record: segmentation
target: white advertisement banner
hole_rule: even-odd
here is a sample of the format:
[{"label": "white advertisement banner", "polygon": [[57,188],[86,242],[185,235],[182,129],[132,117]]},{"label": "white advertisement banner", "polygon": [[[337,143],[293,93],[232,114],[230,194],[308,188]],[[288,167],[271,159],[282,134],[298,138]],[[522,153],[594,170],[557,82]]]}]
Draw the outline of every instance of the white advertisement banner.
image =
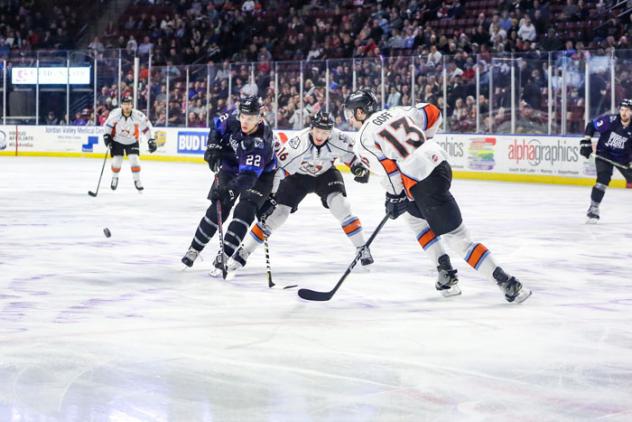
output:
[{"label": "white advertisement banner", "polygon": [[72,85],[86,85],[90,84],[90,67],[39,67],[39,80],[38,77],[38,69],[35,67],[13,67],[11,70],[11,82],[15,85],[33,84],[50,85],[65,85],[68,83]]},{"label": "white advertisement banner", "polygon": [[[595,177],[594,161],[586,159],[579,154],[579,139],[575,137],[553,136],[532,136],[445,134],[437,134],[435,140],[448,152],[450,163],[454,170],[461,173],[470,173],[475,177],[482,174],[534,176],[533,180],[548,178],[576,178],[591,179]],[[60,126],[0,126],[0,152],[15,151],[16,130],[18,142],[17,148],[18,152],[68,153],[79,156],[83,153],[101,153],[105,152],[102,127]],[[151,156],[161,159],[177,161],[201,161],[206,147],[208,130],[204,128],[154,128],[154,134],[159,149]],[[284,141],[292,137],[296,131],[288,130],[274,131]],[[145,156],[149,156],[145,138],[141,142],[141,153]],[[624,179],[616,170],[612,179]]]}]

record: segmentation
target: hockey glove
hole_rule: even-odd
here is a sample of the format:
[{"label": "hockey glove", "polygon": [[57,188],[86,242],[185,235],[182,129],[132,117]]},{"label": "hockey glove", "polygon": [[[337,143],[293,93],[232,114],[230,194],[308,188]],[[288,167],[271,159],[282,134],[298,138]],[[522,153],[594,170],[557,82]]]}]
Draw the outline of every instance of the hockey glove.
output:
[{"label": "hockey glove", "polygon": [[354,174],[354,181],[361,183],[367,183],[369,179],[370,173],[369,169],[365,167],[362,163],[358,161],[358,162],[354,163],[350,168],[351,173]]},{"label": "hockey glove", "polygon": [[208,164],[210,169],[215,173],[219,170],[223,156],[222,147],[220,144],[213,143],[209,143],[206,150],[204,155],[204,159]]},{"label": "hockey glove", "polygon": [[220,186],[218,184],[213,187],[211,191],[210,196],[211,201],[215,202],[219,200],[223,203],[229,202],[233,202],[236,198],[239,193],[234,189],[229,186]]},{"label": "hockey glove", "polygon": [[395,219],[407,211],[408,201],[404,192],[403,191],[398,195],[391,194],[387,192],[386,194],[385,209],[387,213],[391,219]]},{"label": "hockey glove", "polygon": [[157,149],[157,145],[155,141],[155,139],[151,138],[148,141],[148,149],[150,153],[154,153]]},{"label": "hockey glove", "polygon": [[113,141],[113,136],[112,138],[111,134],[106,133],[105,135],[104,133],[104,143],[106,147],[106,148],[110,148]]},{"label": "hockey glove", "polygon": [[586,136],[580,141],[580,154],[586,158],[588,159],[593,152],[592,141],[590,137]]},{"label": "hockey glove", "polygon": [[274,196],[271,194],[257,211],[257,218],[261,221],[263,221],[269,217],[273,213],[276,208],[278,204]]}]

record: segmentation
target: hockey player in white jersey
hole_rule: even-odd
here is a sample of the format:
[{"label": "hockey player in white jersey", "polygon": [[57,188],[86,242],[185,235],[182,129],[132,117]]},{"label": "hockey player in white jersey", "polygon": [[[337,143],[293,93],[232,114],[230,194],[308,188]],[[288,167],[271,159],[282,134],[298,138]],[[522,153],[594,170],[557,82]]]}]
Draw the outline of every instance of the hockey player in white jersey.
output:
[{"label": "hockey player in white jersey", "polygon": [[324,207],[328,209],[339,222],[343,231],[357,250],[362,248],[361,265],[369,265],[373,263],[373,259],[368,248],[364,247],[365,242],[360,219],[352,213],[350,204],[347,198],[343,177],[334,164],[337,159],[349,166],[357,182],[364,183],[368,182],[369,172],[357,159],[353,151],[353,140],[342,132],[334,128],[334,119],[328,112],[320,111],[312,118],[311,127],[303,130],[284,144],[275,145],[278,165],[277,176],[283,177],[276,191],[261,208],[259,214],[261,221],[254,225],[241,248],[234,254],[228,265],[229,271],[234,271],[243,267],[251,253],[264,241],[264,237],[268,236],[285,222],[291,213],[296,211],[301,201],[310,193],[315,193],[319,196]]},{"label": "hockey player in white jersey", "polygon": [[111,189],[116,190],[118,186],[118,181],[124,155],[127,154],[129,160],[135,187],[139,192],[144,189],[141,182],[140,177],[139,143],[141,134],[148,140],[148,149],[151,154],[158,148],[152,135],[152,125],[146,116],[141,111],[132,108],[132,97],[126,96],[121,99],[121,107],[111,111],[104,125],[105,130],[104,137],[104,142],[112,157],[112,172]]},{"label": "hockey player in white jersey", "polygon": [[420,233],[421,237],[430,232],[435,237],[442,236],[451,248],[463,256],[469,265],[497,283],[503,292],[507,301],[521,303],[532,294],[516,278],[507,274],[496,263],[490,252],[483,244],[472,241],[463,223],[459,207],[450,191],[452,171],[447,159],[447,153],[433,140],[426,137],[423,130],[432,129],[433,123],[439,122],[440,110],[423,104],[407,107],[396,107],[386,110],[379,110],[377,98],[370,89],[361,89],[350,94],[345,102],[345,116],[359,132],[356,142],[356,153],[371,170],[384,172],[383,184],[386,190],[386,212],[394,219],[406,212],[412,212],[425,219],[429,226],[426,234]]}]

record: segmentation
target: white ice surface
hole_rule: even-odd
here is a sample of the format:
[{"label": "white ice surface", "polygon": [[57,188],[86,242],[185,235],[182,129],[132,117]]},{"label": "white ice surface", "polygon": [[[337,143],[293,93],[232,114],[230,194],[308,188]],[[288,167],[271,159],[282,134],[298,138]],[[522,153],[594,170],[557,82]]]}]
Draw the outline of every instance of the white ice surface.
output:
[{"label": "white ice surface", "polygon": [[[309,303],[298,298],[295,290],[267,289],[263,251],[255,252],[244,272],[230,282],[212,279],[206,274],[218,245],[214,238],[192,270],[182,272],[179,262],[206,207],[211,174],[204,165],[144,162],[142,176],[146,191],[140,196],[133,187],[126,161],[118,191],[110,192],[108,169],[98,198],[86,194],[95,188],[101,163],[97,160],[0,157],[0,421],[489,421],[632,421],[632,191],[609,189],[602,206],[602,222],[594,227],[583,224],[590,188],[455,180],[453,189],[473,238],[486,244],[507,271],[518,276],[535,294],[523,305],[506,304],[498,288],[454,256],[464,295],[444,300],[434,289],[435,270],[402,220],[389,221],[371,249],[376,261],[369,272],[353,272],[329,303]],[[335,220],[312,195],[271,239],[271,258],[275,282],[329,291],[355,253]],[[369,235],[383,214],[383,195],[378,184],[360,185],[346,179],[352,205]],[[112,238],[104,238],[103,227],[110,227]]]}]

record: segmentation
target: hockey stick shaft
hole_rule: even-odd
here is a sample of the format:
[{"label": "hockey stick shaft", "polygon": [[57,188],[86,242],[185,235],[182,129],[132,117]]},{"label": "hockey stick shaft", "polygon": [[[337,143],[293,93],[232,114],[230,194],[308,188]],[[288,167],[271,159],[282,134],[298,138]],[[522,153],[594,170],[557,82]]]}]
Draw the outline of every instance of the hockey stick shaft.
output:
[{"label": "hockey stick shaft", "polygon": [[224,242],[222,214],[222,208],[221,201],[217,199],[216,206],[217,214],[218,234],[220,250],[220,263],[222,271],[222,275],[223,279],[226,279],[227,275],[226,262],[224,262]]},{"label": "hockey stick shaft", "polygon": [[275,284],[272,279],[271,265],[270,261],[270,257],[269,246],[268,237],[265,233],[264,236],[264,248],[266,264],[266,276],[268,283],[268,287],[271,288],[275,286]]},{"label": "hockey stick shaft", "polygon": [[100,186],[105,167],[109,153],[109,147],[107,147],[103,162],[102,167],[98,181],[97,187],[95,192],[89,191],[89,195],[95,197],[99,194],[98,193]]},{"label": "hockey stick shaft", "polygon": [[630,170],[632,169],[630,166],[626,166],[611,160],[605,157],[593,153],[592,155],[596,158],[620,168],[624,169],[625,170]]},{"label": "hockey stick shaft", "polygon": [[330,300],[342,284],[346,278],[351,272],[361,257],[364,248],[369,247],[390,217],[388,214],[383,218],[366,243],[363,248],[359,249],[354,259],[348,267],[345,272],[331,291],[327,292],[321,292],[308,289],[299,289],[298,294],[303,299],[314,301],[326,301]]}]

